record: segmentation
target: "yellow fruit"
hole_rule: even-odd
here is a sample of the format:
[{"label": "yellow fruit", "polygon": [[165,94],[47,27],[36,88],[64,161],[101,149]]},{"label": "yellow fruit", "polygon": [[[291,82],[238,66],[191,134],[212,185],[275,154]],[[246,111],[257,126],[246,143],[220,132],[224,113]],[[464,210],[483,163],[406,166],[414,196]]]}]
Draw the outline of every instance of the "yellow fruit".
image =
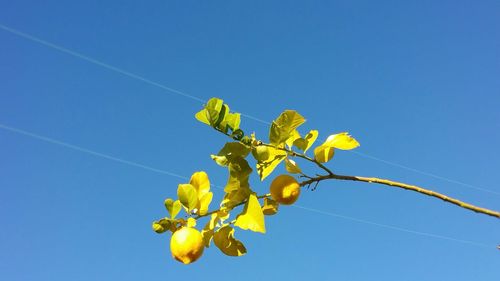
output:
[{"label": "yellow fruit", "polygon": [[204,248],[203,240],[201,233],[197,229],[190,227],[183,227],[178,230],[174,232],[171,238],[170,247],[173,258],[185,264],[188,264],[193,262],[200,258],[203,252]]},{"label": "yellow fruit", "polygon": [[289,205],[293,204],[298,198],[300,194],[300,186],[296,179],[289,175],[278,175],[272,182],[270,187],[270,191],[272,198],[280,204]]}]

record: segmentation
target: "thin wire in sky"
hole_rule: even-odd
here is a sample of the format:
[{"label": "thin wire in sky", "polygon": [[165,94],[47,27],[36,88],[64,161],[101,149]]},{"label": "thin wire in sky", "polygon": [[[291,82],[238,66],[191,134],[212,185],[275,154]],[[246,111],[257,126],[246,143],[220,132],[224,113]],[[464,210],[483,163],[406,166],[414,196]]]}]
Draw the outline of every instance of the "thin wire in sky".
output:
[{"label": "thin wire in sky", "polygon": [[148,84],[162,89],[185,97],[199,102],[204,104],[206,101],[200,98],[169,87],[136,74],[122,69],[108,64],[101,61],[71,50],[41,39],[31,35],[6,26],[0,23],[0,28],[13,34],[35,42],[62,52],[81,59],[91,63],[121,74]]},{"label": "thin wire in sky", "polygon": [[396,167],[403,169],[434,178],[445,181],[455,184],[470,188],[489,193],[497,195],[500,195],[500,192],[498,192],[488,189],[469,184],[459,181],[444,177],[434,174],[416,169],[403,165],[376,157],[363,153],[356,151],[348,151],[363,157],[377,161]]},{"label": "thin wire in sky", "polygon": [[454,238],[446,236],[439,235],[431,233],[412,230],[396,226],[388,225],[356,218],[354,217],[342,215],[313,208],[306,207],[297,205],[291,205],[294,207],[305,210],[329,216],[334,217],[340,218],[364,224],[367,224],[380,227],[389,229],[413,234],[423,236],[452,241],[486,248],[492,248],[492,246],[472,241]]},{"label": "thin wire in sky", "polygon": [[[44,136],[31,132],[17,128],[5,125],[0,123],[0,129],[8,131],[28,137],[84,153],[138,168],[186,180],[190,178],[165,170],[156,168],[135,162],[127,160],[85,148],[65,142]],[[363,224],[371,225],[393,230],[412,234],[427,237],[440,239],[467,244],[478,247],[485,248],[491,248],[491,246],[477,242],[468,240],[464,240],[446,236],[423,232],[413,230],[395,226],[383,224],[366,220],[325,211],[298,205],[292,205],[293,207],[333,217],[335,217]],[[211,185],[222,190],[223,187],[216,185]]]},{"label": "thin wire in sky", "polygon": [[[158,82],[146,78],[140,75],[124,70],[83,54],[66,48],[42,39],[18,30],[7,26],[0,23],[0,28],[8,32],[18,36],[40,44],[83,60],[134,79],[141,81],[148,84],[181,96],[197,101],[204,104],[206,101],[198,97],[164,85]],[[469,188],[500,196],[500,192],[495,191],[448,178],[444,177],[420,170],[382,159],[359,152],[351,152],[366,158],[393,166],[445,181]],[[247,114],[240,114],[249,119],[259,122],[263,124],[270,125],[269,122]]]},{"label": "thin wire in sky", "polygon": [[9,131],[43,141],[50,143],[68,148],[74,150],[92,155],[128,165],[140,168],[154,172],[171,176],[176,177],[182,179],[189,179],[178,174],[163,170],[152,167],[135,162],[119,158],[102,153],[98,152],[75,145],[64,142],[37,134],[16,128],[0,124],[0,128]]}]

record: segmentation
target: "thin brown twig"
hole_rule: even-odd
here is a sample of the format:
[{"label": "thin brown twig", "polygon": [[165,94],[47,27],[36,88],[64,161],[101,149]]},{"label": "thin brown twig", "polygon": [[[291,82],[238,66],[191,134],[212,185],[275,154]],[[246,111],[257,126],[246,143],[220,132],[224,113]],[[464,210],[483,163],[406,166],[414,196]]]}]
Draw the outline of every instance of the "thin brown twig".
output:
[{"label": "thin brown twig", "polygon": [[[282,150],[288,153],[289,155],[298,157],[313,163],[328,173],[327,175],[319,176],[307,180],[300,183],[301,186],[309,185],[313,183],[318,184],[320,181],[328,179],[345,180],[355,181],[380,184],[409,190],[440,199],[444,201],[475,212],[485,214],[493,217],[500,218],[500,212],[476,206],[434,191],[417,186],[390,180],[371,177],[352,176],[335,174],[328,168],[317,160],[306,155],[292,150],[285,147],[278,147],[274,145],[258,141],[256,146],[260,145]],[[230,137],[230,135],[218,130],[220,132]]]},{"label": "thin brown twig", "polygon": [[350,176],[344,175],[333,174],[329,175],[320,176],[304,181],[299,184],[302,186],[309,185],[315,182],[318,183],[321,181],[329,179],[344,180],[356,181],[369,183],[373,183],[391,186],[401,188],[407,190],[413,191],[429,196],[437,198],[450,203],[475,212],[484,214],[498,218],[500,218],[500,212],[476,206],[431,190],[420,187],[415,185],[411,185],[395,181],[390,180],[371,177]]}]

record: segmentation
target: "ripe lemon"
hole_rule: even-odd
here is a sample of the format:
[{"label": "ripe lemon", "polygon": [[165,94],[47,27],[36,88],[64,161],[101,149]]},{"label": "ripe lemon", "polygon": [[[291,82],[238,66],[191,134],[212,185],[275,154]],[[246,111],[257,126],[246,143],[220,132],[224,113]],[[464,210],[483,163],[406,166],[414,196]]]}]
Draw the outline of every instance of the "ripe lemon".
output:
[{"label": "ripe lemon", "polygon": [[296,179],[289,175],[278,175],[272,182],[270,187],[270,191],[272,198],[280,204],[289,205],[293,204],[298,198],[300,194],[300,186]]},{"label": "ripe lemon", "polygon": [[193,262],[200,258],[203,252],[204,248],[203,240],[201,233],[197,229],[190,227],[183,227],[173,233],[170,243],[170,247],[173,258],[185,264],[188,264]]}]

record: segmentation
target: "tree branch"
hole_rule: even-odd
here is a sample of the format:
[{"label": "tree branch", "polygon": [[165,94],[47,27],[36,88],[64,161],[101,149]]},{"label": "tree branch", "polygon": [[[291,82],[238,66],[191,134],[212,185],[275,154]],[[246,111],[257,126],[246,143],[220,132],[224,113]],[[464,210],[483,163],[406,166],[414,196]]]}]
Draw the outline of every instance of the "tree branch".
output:
[{"label": "tree branch", "polygon": [[[466,209],[479,213],[485,214],[493,217],[500,218],[500,212],[476,206],[431,190],[416,186],[390,180],[371,177],[352,176],[335,174],[328,168],[317,160],[306,155],[292,150],[285,147],[277,147],[271,144],[260,141],[255,145],[253,144],[249,146],[266,146],[285,151],[292,156],[298,157],[313,163],[328,173],[327,175],[312,177],[308,180],[301,182],[299,186],[305,186],[314,183],[318,184],[320,181],[328,179],[345,180],[355,181],[380,184],[400,188],[417,192],[429,196],[434,197]],[[219,130],[218,131],[230,137],[232,136]],[[238,205],[244,204],[243,202]],[[244,143],[242,144],[249,145]]]},{"label": "tree branch", "polygon": [[273,145],[265,143],[260,141],[258,145],[269,147],[270,147],[284,151],[288,153],[292,156],[295,156],[306,160],[311,162],[315,164],[320,168],[327,172],[329,175],[333,175],[334,173],[324,165],[323,164],[308,156],[304,154],[296,152],[292,150],[290,150],[284,147],[277,147]]},{"label": "tree branch", "polygon": [[431,190],[416,186],[390,180],[371,177],[350,176],[344,175],[332,174],[320,176],[309,179],[300,183],[300,186],[304,186],[309,185],[315,182],[318,182],[329,179],[344,180],[356,181],[369,183],[373,183],[391,186],[413,191],[429,196],[434,197],[458,206],[475,212],[484,214],[498,218],[500,218],[500,212],[476,206]]}]

